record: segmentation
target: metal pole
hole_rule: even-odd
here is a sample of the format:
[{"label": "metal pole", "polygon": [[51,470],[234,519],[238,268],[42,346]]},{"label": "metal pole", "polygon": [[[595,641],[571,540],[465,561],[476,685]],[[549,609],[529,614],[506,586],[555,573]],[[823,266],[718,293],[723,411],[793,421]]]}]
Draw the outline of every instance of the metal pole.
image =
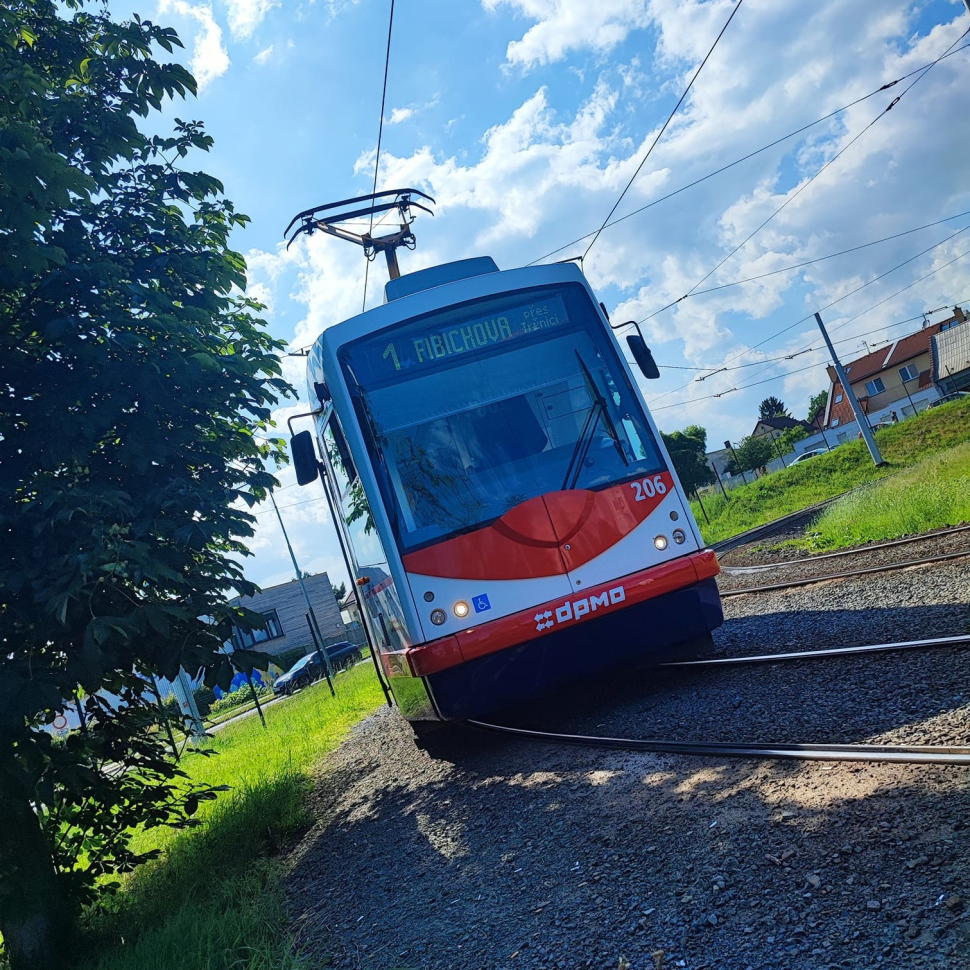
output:
[{"label": "metal pole", "polygon": [[738,468],[741,473],[744,483],[747,484],[747,480],[745,476],[745,472],[740,463],[733,445],[729,440],[725,440],[724,444],[732,453],[736,467]]},{"label": "metal pole", "polygon": [[819,313],[815,312],[815,317],[821,333],[829,351],[838,377],[851,406],[873,461],[878,468],[887,465],[881,455],[866,417],[860,406],[845,372],[831,342]]},{"label": "metal pole", "polygon": [[787,464],[784,460],[784,458],[778,445],[777,440],[774,436],[769,433],[777,455],[782,461],[783,467],[788,468]]},{"label": "metal pole", "polygon": [[726,500],[728,499],[728,496],[720,476],[716,467],[716,463],[712,460],[710,466],[714,472],[717,481],[721,489],[723,495]]},{"label": "metal pole", "polygon": [[324,665],[324,674],[326,679],[332,696],[335,696],[335,693],[332,681],[326,665],[324,654],[310,618],[309,612],[305,615],[311,635],[311,638],[315,646],[318,655]]},{"label": "metal pole", "polygon": [[365,604],[359,587],[354,579],[354,569],[342,527],[337,518],[337,508],[330,491],[328,472],[325,465],[322,461],[319,465],[321,472],[321,481],[341,550],[348,576],[358,609],[360,619],[375,668],[375,672],[383,690],[388,708],[393,706],[390,690],[385,680],[378,657],[378,651],[365,614]]},{"label": "metal pole", "polygon": [[697,488],[695,488],[694,493],[695,498],[696,498],[704,516],[706,523],[710,526],[710,521],[705,509]]},{"label": "metal pole", "polygon": [[[323,640],[303,578],[290,542],[271,488],[269,493],[273,507],[276,512],[291,559],[307,605],[312,622],[321,641]],[[328,677],[332,676],[333,672],[328,655],[324,651],[323,658]]]},{"label": "metal pole", "polygon": [[907,381],[905,380],[901,383],[911,406],[913,408],[914,416],[917,412],[916,406],[911,397],[907,387]]}]

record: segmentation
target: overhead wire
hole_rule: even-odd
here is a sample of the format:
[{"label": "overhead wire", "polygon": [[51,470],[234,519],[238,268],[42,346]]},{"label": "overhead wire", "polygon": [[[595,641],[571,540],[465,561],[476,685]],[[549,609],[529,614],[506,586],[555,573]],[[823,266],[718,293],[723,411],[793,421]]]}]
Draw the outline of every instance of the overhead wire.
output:
[{"label": "overhead wire", "polygon": [[[887,297],[870,306],[851,317],[847,320],[831,328],[829,332],[832,333],[842,328],[865,314],[870,312],[896,296],[920,282],[921,282],[945,268],[957,260],[967,255],[970,255],[970,249],[947,263],[933,270]],[[769,380],[782,379],[802,371],[800,369],[795,371],[788,371],[775,377],[752,383],[736,389],[740,389],[758,384],[764,383]],[[817,348],[809,347],[789,355],[781,359],[791,359],[804,353],[821,351],[824,348]],[[759,363],[767,363],[767,365],[753,375],[757,376],[771,370],[777,365],[777,361],[773,362],[756,362]],[[695,378],[695,382],[699,380],[703,380],[720,372],[721,368],[701,378]],[[656,408],[651,404],[651,410],[660,410],[676,405],[665,406],[660,408]],[[846,340],[857,339],[859,335],[854,335]],[[835,342],[840,343],[847,342],[845,340]],[[703,400],[703,398],[698,398],[697,400]],[[852,295],[851,293],[845,296]]]},{"label": "overhead wire", "polygon": [[[817,368],[820,364],[814,363],[805,367],[741,385],[708,395],[666,405],[656,406],[650,405],[651,412],[689,406],[708,400],[719,398],[731,393],[785,378]],[[921,314],[859,334],[833,341],[836,345],[853,341],[872,333],[889,330],[895,327],[914,322],[916,320],[925,318],[925,314]],[[783,358],[777,358],[774,360],[792,359],[790,358],[805,352],[819,352],[826,348],[820,346],[816,348],[809,348],[805,351],[800,351],[793,355]],[[930,313],[936,312],[947,307],[950,301],[939,307],[925,312]],[[958,304],[970,297],[969,293],[953,302]],[[859,313],[857,317],[862,315],[880,304],[876,304]],[[713,371],[709,376],[713,376],[722,370]],[[754,363],[767,363],[765,360]],[[724,370],[741,368],[724,368]],[[769,365],[765,370],[771,369]]]},{"label": "overhead wire", "polygon": [[[707,174],[668,193],[604,225],[598,230],[592,230],[577,238],[525,264],[531,266],[559,253],[601,232],[627,220],[754,157],[846,111],[926,69],[936,62],[931,62],[905,74],[842,106]],[[970,46],[970,42],[943,55],[940,60],[953,56]]]},{"label": "overhead wire", "polygon": [[[395,0],[391,0],[383,83],[378,136],[375,158],[375,166],[372,193],[376,193],[382,140],[382,135],[386,102],[386,97],[394,12],[394,4]],[[368,284],[370,260],[367,260],[365,266],[365,275],[362,304],[362,313],[366,308],[366,300]],[[369,233],[373,231],[373,224],[374,214],[371,212]]]},{"label": "overhead wire", "polygon": [[[889,269],[821,307],[797,320],[793,323],[773,333],[737,354],[726,359],[723,366],[729,364],[813,318],[815,312],[823,312],[922,256],[944,244],[970,228],[968,225],[904,261]],[[661,393],[650,402],[650,408],[654,409],[654,403],[689,386],[690,382]],[[966,253],[939,267],[905,287],[900,292],[935,274],[957,259],[962,258]],[[868,309],[872,309],[891,298],[891,296]],[[834,329],[840,329],[844,324],[840,324]]]},{"label": "overhead wire", "polygon": [[806,260],[754,276],[696,291],[693,295],[697,296],[748,283],[758,281],[776,275],[788,272],[831,259],[857,252],[885,242],[890,241],[960,218],[970,215],[970,209],[949,217],[927,224],[887,236],[827,255]]},{"label": "overhead wire", "polygon": [[584,260],[606,226],[652,153],[663,134],[681,106],[690,90],[736,14],[744,1],[738,0],[713,43],[674,107],[641,160],[635,171],[622,191],[602,224],[587,247],[580,261]]},{"label": "overhead wire", "polygon": [[970,31],[966,31],[949,45],[946,51],[919,72],[913,81],[831,158],[826,161],[813,175],[799,186],[775,211],[738,244],[682,296],[660,308],[638,322],[641,324],[683,301],[693,295],[695,290],[707,280],[753,238],[824,172],[829,168],[851,147],[879,121],[889,113],[915,85],[927,75],[956,45]]}]

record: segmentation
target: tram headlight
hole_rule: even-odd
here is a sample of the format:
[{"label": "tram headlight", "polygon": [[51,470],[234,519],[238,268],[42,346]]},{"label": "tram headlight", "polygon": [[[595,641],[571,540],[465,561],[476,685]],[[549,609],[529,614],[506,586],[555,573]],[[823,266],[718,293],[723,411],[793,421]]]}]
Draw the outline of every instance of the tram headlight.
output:
[{"label": "tram headlight", "polygon": [[675,529],[672,534],[674,541],[678,544],[682,544],[686,541],[686,536],[683,530],[679,529]]},{"label": "tram headlight", "polygon": [[657,535],[654,540],[655,547],[660,551],[662,551],[666,549],[668,545],[668,541],[665,535]]},{"label": "tram headlight", "polygon": [[430,617],[433,624],[437,625],[441,625],[446,622],[447,617],[445,611],[439,608],[431,611]]},{"label": "tram headlight", "polygon": [[467,616],[469,612],[469,607],[467,603],[463,601],[459,601],[454,605],[453,609],[455,616],[461,619]]}]

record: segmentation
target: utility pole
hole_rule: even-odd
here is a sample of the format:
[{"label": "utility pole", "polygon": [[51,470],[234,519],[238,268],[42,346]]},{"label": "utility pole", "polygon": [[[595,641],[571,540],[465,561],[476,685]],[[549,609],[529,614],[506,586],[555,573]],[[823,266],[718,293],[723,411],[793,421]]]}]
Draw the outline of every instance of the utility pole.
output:
[{"label": "utility pole", "polygon": [[867,419],[858,402],[845,372],[831,342],[819,313],[815,312],[815,318],[821,333],[830,353],[837,375],[851,406],[873,461],[877,467],[882,467],[887,464],[883,459],[876,444]]},{"label": "utility pole", "polygon": [[774,435],[769,432],[769,437],[770,437],[776,453],[778,457],[782,460],[783,468],[787,468],[788,467],[781,452],[780,446],[778,445],[777,440]]},{"label": "utility pole", "polygon": [[697,488],[695,486],[694,492],[694,496],[697,500],[705,519],[706,523],[710,526],[710,520],[707,514]]},{"label": "utility pole", "polygon": [[734,458],[735,466],[740,470],[744,484],[747,484],[747,481],[744,470],[739,463],[737,455],[733,445],[729,439],[724,441],[725,448],[730,450]]},{"label": "utility pole", "polygon": [[[905,393],[913,410],[914,416],[917,412],[917,409],[908,389],[907,384],[907,380],[903,380],[902,385]],[[911,380],[912,378],[908,379]]]},{"label": "utility pole", "polygon": [[725,500],[727,500],[728,496],[721,478],[716,467],[716,463],[712,459],[710,466],[714,473],[717,481],[720,487]]},{"label": "utility pole", "polygon": [[332,679],[333,672],[329,657],[325,649],[321,649],[319,645],[323,643],[323,638],[300,570],[279,510],[272,489],[270,489],[269,493],[273,507],[276,512],[295,572],[305,599],[312,625],[316,632],[319,642],[317,648],[323,659],[328,680],[331,684],[331,692],[333,693]]}]

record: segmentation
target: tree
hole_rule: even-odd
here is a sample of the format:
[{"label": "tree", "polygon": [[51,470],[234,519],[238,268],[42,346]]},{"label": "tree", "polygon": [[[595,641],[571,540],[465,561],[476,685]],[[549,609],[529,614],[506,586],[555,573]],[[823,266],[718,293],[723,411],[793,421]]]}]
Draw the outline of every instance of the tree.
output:
[{"label": "tree", "polygon": [[775,457],[774,450],[771,438],[767,435],[755,436],[744,437],[734,450],[738,460],[729,462],[728,469],[732,475],[745,471],[752,471],[765,465]]},{"label": "tree", "polygon": [[342,580],[340,583],[333,587],[334,594],[338,602],[344,599],[347,593],[346,584]]},{"label": "tree", "polygon": [[688,493],[695,491],[698,487],[710,484],[714,481],[714,474],[706,461],[706,447],[707,431],[699,426],[694,425],[686,427],[683,432],[675,432],[661,435],[683,486]]},{"label": "tree", "polygon": [[810,424],[815,420],[820,411],[824,409],[828,400],[828,390],[823,390],[811,397],[808,409],[807,420]]},{"label": "tree", "polygon": [[[229,245],[230,232],[245,223],[211,176],[179,167],[190,152],[211,145],[200,123],[176,121],[172,137],[144,135],[136,124],[168,99],[196,92],[194,79],[182,66],[156,62],[152,50],[180,45],[174,31],[138,19],[118,25],[80,0],[11,0],[0,8],[0,514],[0,930],[12,970],[62,965],[79,905],[93,898],[100,877],[131,869],[144,859],[128,846],[131,826],[190,825],[198,803],[215,791],[188,788],[181,770],[167,757],[149,689],[152,675],[204,669],[206,682],[227,688],[234,672],[221,648],[236,624],[248,630],[260,624],[257,614],[227,605],[228,596],[256,592],[233,557],[248,554],[243,541],[253,534],[250,506],[275,482],[264,463],[281,450],[258,439],[279,396],[288,393],[275,352],[282,347],[262,330],[258,304],[244,297],[245,262]],[[82,726],[59,744],[46,729],[67,710],[79,714]],[[258,655],[236,650],[233,662],[250,671]]]},{"label": "tree", "polygon": [[786,455],[793,452],[795,443],[807,437],[808,433],[802,425],[796,425],[787,429],[781,434],[776,439],[778,450],[781,455]]},{"label": "tree", "polygon": [[765,419],[773,417],[784,416],[787,414],[786,408],[783,402],[775,396],[769,396],[762,401],[759,406],[759,415],[761,419]]}]

